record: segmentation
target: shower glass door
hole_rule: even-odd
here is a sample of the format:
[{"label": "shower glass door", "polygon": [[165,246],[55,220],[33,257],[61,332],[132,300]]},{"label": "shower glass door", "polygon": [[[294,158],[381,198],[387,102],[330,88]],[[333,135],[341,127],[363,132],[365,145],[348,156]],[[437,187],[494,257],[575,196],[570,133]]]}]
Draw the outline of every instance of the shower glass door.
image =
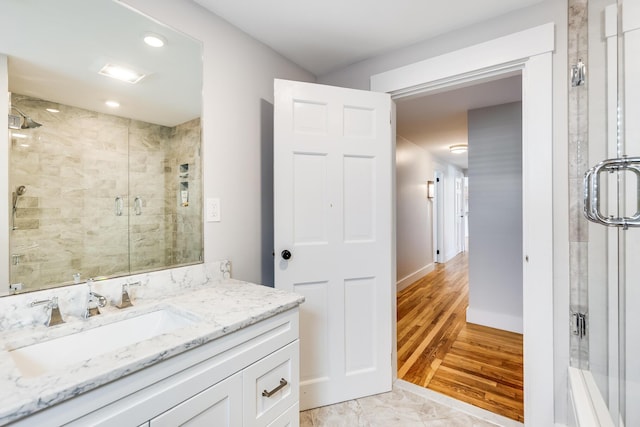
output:
[{"label": "shower glass door", "polygon": [[[637,328],[640,323],[640,311],[638,307],[640,303],[640,227],[631,227],[625,231],[619,231],[619,294],[620,374],[620,425],[631,426],[640,425],[640,334]],[[620,28],[622,35],[619,39],[619,87],[621,134],[619,146],[622,155],[626,155],[630,158],[640,157],[640,74],[640,3],[636,0],[619,0],[622,17]],[[622,175],[619,191],[620,199],[620,210],[626,216],[640,216],[640,200],[639,187],[640,175],[628,172]]]},{"label": "shower glass door", "polygon": [[588,77],[586,86],[588,91],[588,159],[579,167],[591,168],[608,158],[611,165],[600,170],[597,190],[591,185],[587,200],[593,201],[592,195],[598,193],[598,211],[604,222],[619,222],[618,226],[607,226],[588,221],[586,233],[586,249],[579,260],[586,272],[576,297],[572,296],[572,308],[576,299],[585,302],[587,325],[586,336],[572,347],[572,365],[586,370],[610,416],[615,426],[640,426],[640,362],[640,335],[635,327],[640,324],[640,311],[636,308],[640,302],[640,228],[635,224],[640,218],[640,87],[640,52],[640,3],[636,0],[588,0]]}]

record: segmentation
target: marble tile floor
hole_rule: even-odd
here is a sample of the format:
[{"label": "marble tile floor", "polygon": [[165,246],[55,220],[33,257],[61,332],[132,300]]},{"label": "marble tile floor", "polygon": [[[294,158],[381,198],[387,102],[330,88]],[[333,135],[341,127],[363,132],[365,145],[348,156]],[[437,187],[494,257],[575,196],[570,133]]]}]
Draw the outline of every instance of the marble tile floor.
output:
[{"label": "marble tile floor", "polygon": [[432,391],[398,379],[395,383],[391,392],[363,398],[301,412],[300,417],[300,427],[420,427],[424,426],[443,427],[521,427],[523,424],[453,399]]}]

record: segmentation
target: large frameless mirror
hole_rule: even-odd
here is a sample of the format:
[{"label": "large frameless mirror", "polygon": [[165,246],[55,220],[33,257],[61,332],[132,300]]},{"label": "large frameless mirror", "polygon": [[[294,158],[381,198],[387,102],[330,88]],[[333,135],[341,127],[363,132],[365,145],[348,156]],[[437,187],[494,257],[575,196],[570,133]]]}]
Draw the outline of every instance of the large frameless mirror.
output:
[{"label": "large frameless mirror", "polygon": [[8,79],[9,126],[8,183],[10,293],[35,290],[85,281],[89,278],[109,277],[202,262],[202,201],[201,128],[202,44],[113,0],[5,0],[0,18],[0,60],[6,61]]}]

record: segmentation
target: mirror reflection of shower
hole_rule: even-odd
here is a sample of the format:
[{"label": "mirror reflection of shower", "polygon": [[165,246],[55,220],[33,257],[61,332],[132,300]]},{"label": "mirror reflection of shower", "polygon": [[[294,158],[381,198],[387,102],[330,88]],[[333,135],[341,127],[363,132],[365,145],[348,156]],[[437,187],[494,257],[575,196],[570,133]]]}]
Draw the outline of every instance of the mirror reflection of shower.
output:
[{"label": "mirror reflection of shower", "polygon": [[17,206],[18,197],[23,195],[26,191],[26,187],[23,185],[17,187],[15,191],[12,194],[13,203],[12,204],[12,230],[16,230],[17,228],[15,225],[15,220],[16,216]]}]

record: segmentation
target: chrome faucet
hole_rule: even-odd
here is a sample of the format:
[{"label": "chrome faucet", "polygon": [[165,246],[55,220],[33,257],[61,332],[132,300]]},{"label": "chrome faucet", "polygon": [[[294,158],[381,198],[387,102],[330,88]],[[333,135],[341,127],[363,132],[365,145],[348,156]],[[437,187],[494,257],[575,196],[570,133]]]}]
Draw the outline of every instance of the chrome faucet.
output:
[{"label": "chrome faucet", "polygon": [[45,324],[48,326],[53,326],[59,324],[65,323],[61,315],[58,304],[58,297],[54,297],[45,300],[33,301],[30,304],[31,307],[46,304],[46,308],[50,309],[49,314],[49,318]]},{"label": "chrome faucet", "polygon": [[128,287],[131,286],[140,286],[143,284],[142,283],[138,281],[139,282],[130,283],[126,283],[122,285],[122,294],[121,303],[115,306],[118,308],[121,309],[133,306],[130,297],[128,293]]},{"label": "chrome faucet", "polygon": [[89,292],[87,304],[87,307],[83,316],[86,320],[90,317],[95,316],[100,314],[99,308],[104,308],[107,304],[107,299],[103,296],[92,291],[91,287],[93,283],[93,279],[88,279],[87,284],[89,288]]}]

